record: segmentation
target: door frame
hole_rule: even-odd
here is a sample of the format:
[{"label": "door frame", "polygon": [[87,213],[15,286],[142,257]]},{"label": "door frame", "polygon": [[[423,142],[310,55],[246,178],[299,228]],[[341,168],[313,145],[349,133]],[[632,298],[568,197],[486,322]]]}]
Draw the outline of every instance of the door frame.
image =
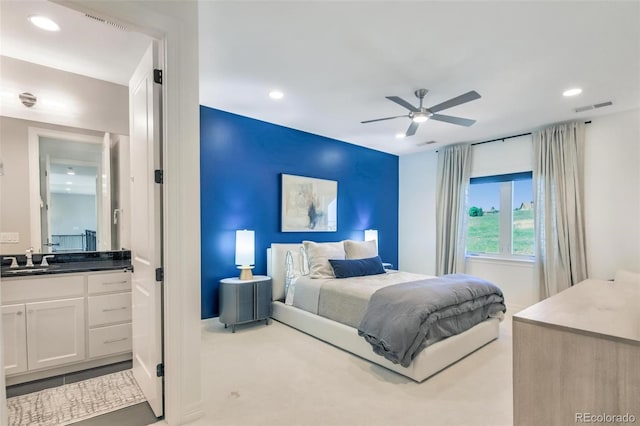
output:
[{"label": "door frame", "polygon": [[[170,425],[186,424],[204,416],[201,381],[200,255],[200,157],[198,37],[198,2],[151,2],[139,1],[125,2],[69,0],[50,0],[56,3],[81,12],[103,17],[163,41],[165,46],[163,100],[164,199],[165,304],[164,308],[165,330],[165,422]],[[4,376],[0,374],[0,425],[6,422],[6,401]]]},{"label": "door frame", "polygon": [[114,22],[163,42],[164,50],[161,60],[163,73],[162,96],[163,206],[163,234],[164,280],[163,297],[165,381],[165,422],[172,426],[192,422],[204,415],[201,382],[201,327],[200,184],[200,122],[198,47],[198,3],[178,1],[157,2],[139,1],[124,2],[73,0],[50,0],[58,4]]}]

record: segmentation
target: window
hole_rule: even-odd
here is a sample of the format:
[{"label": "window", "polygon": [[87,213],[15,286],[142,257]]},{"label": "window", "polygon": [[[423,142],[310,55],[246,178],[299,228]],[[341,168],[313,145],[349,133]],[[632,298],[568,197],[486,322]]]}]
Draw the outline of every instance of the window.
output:
[{"label": "window", "polygon": [[519,173],[475,178],[471,178],[469,192],[469,205],[467,221],[467,243],[466,252],[473,255],[524,256],[534,256],[534,238],[533,193],[532,172]]}]

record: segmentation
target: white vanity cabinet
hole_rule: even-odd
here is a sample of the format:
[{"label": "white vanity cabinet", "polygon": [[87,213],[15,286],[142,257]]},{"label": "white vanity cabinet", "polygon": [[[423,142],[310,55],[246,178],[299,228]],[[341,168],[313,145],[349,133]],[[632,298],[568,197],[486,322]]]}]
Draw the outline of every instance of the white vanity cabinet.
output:
[{"label": "white vanity cabinet", "polygon": [[88,277],[88,307],[89,317],[88,321],[89,357],[96,357],[132,351],[131,308],[131,284],[130,273],[121,271],[107,274],[92,275]]},{"label": "white vanity cabinet", "polygon": [[27,349],[25,304],[17,304],[15,305],[8,305],[2,306],[3,336],[4,364],[5,374],[15,374],[27,371]]},{"label": "white vanity cabinet", "polygon": [[85,320],[84,297],[77,298],[36,302],[25,304],[27,315],[27,340],[28,366],[29,370],[34,370],[62,365],[73,362],[82,361],[85,357]]},{"label": "white vanity cabinet", "polygon": [[60,274],[13,278],[3,278],[1,282],[5,371],[8,385],[131,359],[131,272],[119,270],[113,271]]}]

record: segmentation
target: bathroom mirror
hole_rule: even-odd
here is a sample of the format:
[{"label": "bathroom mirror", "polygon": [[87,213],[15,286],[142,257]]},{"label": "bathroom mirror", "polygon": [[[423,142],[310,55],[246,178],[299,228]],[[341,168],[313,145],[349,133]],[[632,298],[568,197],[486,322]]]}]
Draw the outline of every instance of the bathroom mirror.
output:
[{"label": "bathroom mirror", "polygon": [[29,127],[29,159],[31,222],[31,245],[36,252],[51,253],[118,250],[122,248],[121,239],[123,221],[121,200],[123,193],[119,176],[124,158],[128,153],[128,138],[107,133],[102,137],[84,134]]}]

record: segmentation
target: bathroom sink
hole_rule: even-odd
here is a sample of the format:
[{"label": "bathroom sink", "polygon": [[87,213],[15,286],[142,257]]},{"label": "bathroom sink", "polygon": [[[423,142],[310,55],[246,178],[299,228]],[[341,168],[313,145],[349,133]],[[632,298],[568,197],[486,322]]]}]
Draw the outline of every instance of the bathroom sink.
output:
[{"label": "bathroom sink", "polygon": [[54,269],[58,266],[51,265],[46,267],[21,267],[17,269],[4,269],[3,272],[4,275],[10,274],[17,275],[26,275],[34,273],[43,272]]},{"label": "bathroom sink", "polygon": [[47,270],[47,268],[22,268],[18,269],[9,269],[4,271],[4,273],[15,274],[26,274],[38,272],[43,272]]}]

